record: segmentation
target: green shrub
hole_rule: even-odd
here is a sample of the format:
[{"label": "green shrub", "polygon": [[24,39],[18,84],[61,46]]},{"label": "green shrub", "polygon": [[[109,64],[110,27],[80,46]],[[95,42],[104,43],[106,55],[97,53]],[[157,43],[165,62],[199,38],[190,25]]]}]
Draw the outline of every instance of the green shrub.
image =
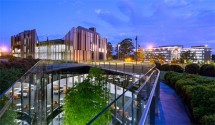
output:
[{"label": "green shrub", "polygon": [[191,111],[191,104],[190,106],[192,97],[192,90],[197,86],[190,85],[186,85],[182,87],[182,92],[184,92],[180,95],[184,95],[182,97],[183,101],[184,99],[185,105],[186,103]]},{"label": "green shrub", "polygon": [[162,71],[170,71],[170,65],[168,64],[163,64],[160,69]]},{"label": "green shrub", "polygon": [[194,110],[193,111],[194,118],[197,122],[198,121],[205,115],[209,115],[215,113],[215,88],[214,90],[215,86],[214,85],[210,85],[202,86],[203,85],[195,87],[192,91],[192,97],[191,104]]},{"label": "green shrub", "polygon": [[21,77],[22,73],[21,69],[17,68],[2,68],[0,71],[0,94],[2,93],[10,87],[17,79]]},{"label": "green shrub", "polygon": [[170,81],[170,85],[172,88],[176,88],[175,87],[176,82],[182,78],[183,78],[183,75],[182,74],[178,74],[174,76],[173,75],[170,79],[169,77]]},{"label": "green shrub", "polygon": [[198,64],[188,64],[187,66],[186,64],[185,71],[186,73],[193,74],[198,74],[200,68]]},{"label": "green shrub", "polygon": [[0,125],[17,125],[17,123],[15,121],[16,117],[17,119],[17,114],[13,109],[11,105],[9,107],[0,118]]},{"label": "green shrub", "polygon": [[213,118],[214,118],[215,110],[215,79],[205,78],[201,76],[192,74],[180,74],[175,72],[169,71],[171,72],[167,72],[164,76],[165,82],[169,85],[174,88],[188,107],[194,119],[194,123],[198,124],[202,123],[203,124],[210,124],[214,123]]},{"label": "green shrub", "polygon": [[201,80],[203,78],[201,76],[192,74],[184,74],[183,79],[191,79],[197,82]]},{"label": "green shrub", "polygon": [[203,116],[201,120],[201,124],[208,125],[215,125],[215,114],[211,115],[207,115]]},{"label": "green shrub", "polygon": [[211,64],[205,64],[203,65],[202,65],[199,71],[199,73],[200,75],[209,76],[215,77],[215,66]]},{"label": "green shrub", "polygon": [[184,71],[184,70],[181,66],[177,65],[170,65],[170,70],[176,72],[183,73]]},{"label": "green shrub", "polygon": [[192,112],[194,120],[195,123],[199,123],[200,120],[202,116],[204,116],[206,108],[204,107],[194,107],[193,110],[193,114]]},{"label": "green shrub", "polygon": [[164,76],[164,79],[167,84],[170,85],[171,83],[171,78],[177,75],[175,72],[169,71],[171,72],[167,72]]},{"label": "green shrub", "polygon": [[184,97],[184,95],[182,95],[186,92],[182,91],[183,90],[183,86],[188,85],[195,85],[196,83],[197,82],[191,79],[183,79],[185,78],[178,80],[175,85],[175,88],[176,92],[182,96],[183,99]]}]

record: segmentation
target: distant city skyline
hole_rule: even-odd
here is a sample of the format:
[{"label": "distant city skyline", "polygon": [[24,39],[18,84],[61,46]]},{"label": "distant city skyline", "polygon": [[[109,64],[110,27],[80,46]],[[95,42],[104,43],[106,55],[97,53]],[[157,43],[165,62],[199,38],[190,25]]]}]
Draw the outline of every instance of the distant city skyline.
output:
[{"label": "distant city skyline", "polygon": [[64,0],[60,1],[56,0],[0,0],[0,46],[5,46],[10,47],[10,37],[25,30],[36,29],[40,41],[46,40],[47,36],[50,39],[59,38],[63,38],[65,34],[69,31],[71,27],[83,26],[86,27],[96,27],[98,32],[114,45],[126,38],[132,38],[135,42],[135,36],[138,35],[138,44],[142,47],[169,45],[184,45],[184,47],[188,47],[198,45],[207,45],[213,49],[213,53],[215,53],[215,0],[137,0],[118,0],[114,1],[106,0],[81,0],[77,1],[73,0]]}]

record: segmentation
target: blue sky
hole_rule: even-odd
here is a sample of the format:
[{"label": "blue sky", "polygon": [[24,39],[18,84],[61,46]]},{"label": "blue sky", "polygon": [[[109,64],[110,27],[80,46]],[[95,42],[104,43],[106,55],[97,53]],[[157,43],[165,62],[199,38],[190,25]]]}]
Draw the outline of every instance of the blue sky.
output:
[{"label": "blue sky", "polygon": [[29,29],[36,29],[40,40],[45,40],[47,36],[51,39],[58,38],[63,38],[66,33],[72,28],[80,25],[86,27],[96,27],[98,32],[105,37],[114,45],[125,38],[131,38],[134,40],[135,36],[138,35],[138,42],[142,47],[146,47],[150,45],[156,46],[163,45],[170,45],[181,44],[187,47],[194,45],[208,45],[215,49],[215,0],[0,0],[0,46],[10,46],[10,36]]}]

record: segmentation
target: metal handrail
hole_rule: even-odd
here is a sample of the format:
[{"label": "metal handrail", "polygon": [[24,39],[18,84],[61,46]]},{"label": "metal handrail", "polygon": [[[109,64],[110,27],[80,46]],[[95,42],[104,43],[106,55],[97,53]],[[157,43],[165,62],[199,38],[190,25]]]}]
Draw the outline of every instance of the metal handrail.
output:
[{"label": "metal handrail", "polygon": [[138,89],[138,90],[135,91],[135,94],[138,94],[141,90],[146,84],[153,74],[154,74],[155,70],[148,76],[148,77],[145,81]]},{"label": "metal handrail", "polygon": [[[103,113],[110,107],[112,106],[110,105],[112,105],[117,101],[128,91],[135,85],[139,82],[140,79],[141,79],[146,75],[148,75],[146,74],[142,76],[140,76],[142,77],[137,80],[128,87],[126,91],[125,91],[120,95],[106,107],[92,119],[86,124],[89,125],[91,124]],[[154,69],[154,67],[149,70],[151,71],[152,70]],[[148,74],[149,72],[149,71],[147,72]]]},{"label": "metal handrail", "polygon": [[155,81],[151,92],[149,98],[148,102],[147,100],[146,109],[144,111],[142,117],[141,115],[141,119],[139,123],[142,124],[144,124],[147,118],[147,115],[149,111],[153,97],[155,93],[155,89],[156,89],[159,77],[160,73],[161,72],[157,69],[156,69],[158,72],[158,74]]},{"label": "metal handrail", "polygon": [[26,72],[24,73],[26,74],[24,74],[17,80],[7,89],[0,95],[0,98],[9,90],[15,85],[13,84],[17,84],[16,83],[20,81],[18,80],[20,80],[25,76],[28,74],[29,74],[29,71],[30,73],[32,69],[36,67],[38,66],[36,65],[40,65],[38,64],[42,62],[42,60],[41,60],[39,61],[34,65]]}]

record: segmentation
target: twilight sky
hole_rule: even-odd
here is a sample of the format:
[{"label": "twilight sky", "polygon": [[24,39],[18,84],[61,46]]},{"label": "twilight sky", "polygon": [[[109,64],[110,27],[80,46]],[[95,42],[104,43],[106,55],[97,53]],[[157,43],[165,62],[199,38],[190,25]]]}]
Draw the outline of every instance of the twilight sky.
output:
[{"label": "twilight sky", "polygon": [[92,27],[96,27],[98,32],[104,37],[108,38],[108,41],[114,45],[125,38],[131,38],[134,40],[135,36],[138,35],[138,42],[142,47],[146,47],[150,45],[154,46],[165,45],[173,45],[180,44],[189,47],[193,45],[208,45],[214,49],[213,52],[215,52],[215,0],[0,0],[0,46],[10,46],[10,36],[29,29],[36,29],[40,41],[45,40],[47,36],[51,39],[58,38],[63,38],[66,33],[74,26]]}]

